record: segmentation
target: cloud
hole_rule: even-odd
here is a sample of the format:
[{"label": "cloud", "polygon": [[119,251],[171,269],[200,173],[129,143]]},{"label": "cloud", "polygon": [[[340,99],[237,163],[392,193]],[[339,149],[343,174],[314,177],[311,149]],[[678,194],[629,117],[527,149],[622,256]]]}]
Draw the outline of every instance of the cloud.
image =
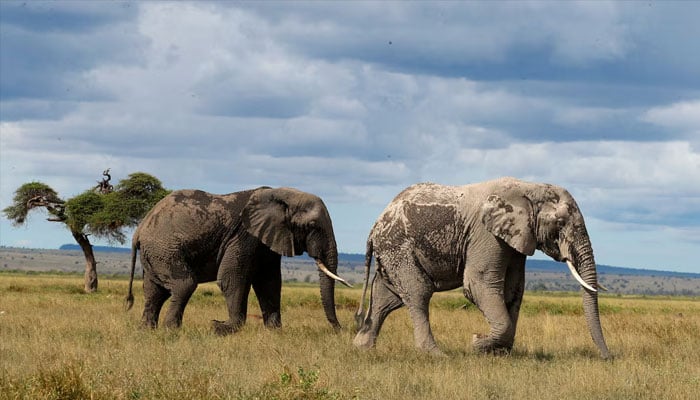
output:
[{"label": "cloud", "polygon": [[[260,185],[295,186],[321,195],[338,215],[337,234],[346,250],[363,251],[363,229],[402,188],[419,181],[462,184],[508,175],[560,184],[571,190],[588,217],[611,222],[599,229],[611,230],[613,225],[696,239],[700,192],[689,182],[700,181],[698,80],[693,38],[687,10],[671,2],[642,5],[613,2],[543,3],[539,2],[479,3],[363,2],[359,3],[215,2],[169,2],[111,3],[97,7],[84,2],[32,2],[26,10],[18,3],[2,2],[0,92],[0,170],[1,206],[7,206],[13,190],[26,180],[41,179],[68,197],[93,185],[102,170],[111,166],[116,181],[137,169],[155,174],[170,188],[195,188],[224,193]],[[685,24],[683,30],[666,24],[675,18]]]},{"label": "cloud", "polygon": [[466,62],[493,64],[505,60],[519,49],[538,52],[544,56],[543,64],[552,62],[568,65],[590,64],[602,60],[618,59],[627,52],[629,38],[617,4],[604,2],[589,3],[583,2],[560,4],[529,2],[498,4],[487,7],[477,4],[441,3],[437,4],[383,2],[361,5],[342,3],[327,5],[306,4],[304,14],[284,3],[247,3],[242,6],[275,22],[274,34],[299,49],[312,55],[336,60],[350,57],[400,67],[424,65],[436,66],[440,64],[456,69]]},{"label": "cloud", "polygon": [[[51,101],[105,100],[111,97],[110,93],[97,86],[87,73],[93,68],[105,62],[116,63],[135,63],[140,55],[140,40],[135,28],[135,10],[113,3],[99,7],[81,2],[3,2],[0,29],[3,40],[0,50],[0,95],[3,101],[30,99],[44,102],[44,107],[53,107],[54,112],[59,110]],[[25,117],[21,107],[16,107],[11,114],[2,118],[21,119]]]},{"label": "cloud", "polygon": [[688,101],[678,102],[666,106],[662,106],[651,108],[641,115],[642,120],[659,126],[675,130],[679,130],[694,135],[700,135],[700,99]]},{"label": "cloud", "polygon": [[460,153],[461,171],[481,171],[476,180],[492,175],[506,175],[519,176],[530,180],[554,183],[567,187],[578,200],[586,215],[612,222],[646,224],[661,226],[700,226],[700,187],[689,182],[700,182],[700,153],[693,150],[688,142],[628,142],[604,141],[600,142],[578,142],[560,143],[546,142],[534,144],[522,143],[499,149],[484,150],[476,149],[463,149]]},{"label": "cloud", "polygon": [[138,10],[127,3],[103,5],[74,0],[73,1],[31,2],[3,2],[2,7],[3,16],[2,20],[3,24],[22,28],[22,30],[49,33],[55,32],[84,33],[93,33],[117,21],[123,21],[133,19],[137,14]]},{"label": "cloud", "polygon": [[682,50],[698,29],[690,20],[700,9],[700,5],[683,2],[653,2],[645,5],[605,1],[552,3],[548,2],[523,1],[491,4],[441,2],[437,4],[390,2],[354,4],[338,2],[331,4],[305,3],[303,7],[277,2],[256,2],[237,4],[236,9],[243,8],[260,19],[270,21],[268,33],[284,46],[306,56],[338,62],[349,60],[374,64],[397,71],[444,76],[468,76],[474,79],[494,81],[512,80],[585,81],[588,85],[598,82],[617,85],[644,80],[680,88],[697,83],[697,76],[691,72],[700,69],[700,55]]}]

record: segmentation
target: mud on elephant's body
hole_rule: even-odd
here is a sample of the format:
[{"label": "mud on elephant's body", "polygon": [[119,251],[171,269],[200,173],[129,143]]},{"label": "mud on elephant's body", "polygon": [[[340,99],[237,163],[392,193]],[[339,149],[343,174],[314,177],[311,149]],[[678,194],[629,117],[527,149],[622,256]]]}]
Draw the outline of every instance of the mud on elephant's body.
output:
[{"label": "mud on elephant's body", "polygon": [[[465,296],[483,312],[490,326],[489,335],[474,335],[474,346],[479,351],[510,350],[513,345],[524,286],[526,256],[539,249],[557,261],[565,261],[584,289],[583,296],[584,313],[593,339],[604,359],[610,356],[601,329],[598,309],[596,268],[591,245],[582,214],[573,198],[565,189],[554,185],[523,182],[510,177],[466,186],[445,186],[427,183],[419,184],[407,188],[390,203],[373,226],[367,244],[365,288],[356,318],[360,329],[354,340],[356,346],[364,348],[373,347],[387,314],[404,305],[408,306],[413,323],[416,346],[424,350],[439,353],[429,325],[428,312],[430,298],[434,292],[463,287]],[[372,255],[376,258],[376,272],[372,281],[370,299],[366,315],[363,310]]]},{"label": "mud on elephant's body", "polygon": [[197,190],[181,190],[172,193],[160,201],[143,220],[133,235],[131,277],[127,299],[127,309],[133,305],[132,286],[136,253],[140,248],[144,277],[145,304],[142,321],[145,326],[157,327],[162,304],[170,297],[170,304],[164,322],[167,327],[181,326],[185,306],[199,283],[217,280],[226,300],[229,316],[227,322],[213,321],[216,333],[223,334],[234,332],[246,322],[247,302],[251,286],[257,295],[265,326],[281,327],[280,306],[281,282],[281,255],[288,256],[300,255],[305,252],[316,261],[321,273],[320,281],[322,302],[327,319],[336,328],[340,327],[335,310],[334,291],[337,267],[337,249],[330,217],[322,200],[314,195],[289,188],[262,188],[223,195],[216,195]]}]

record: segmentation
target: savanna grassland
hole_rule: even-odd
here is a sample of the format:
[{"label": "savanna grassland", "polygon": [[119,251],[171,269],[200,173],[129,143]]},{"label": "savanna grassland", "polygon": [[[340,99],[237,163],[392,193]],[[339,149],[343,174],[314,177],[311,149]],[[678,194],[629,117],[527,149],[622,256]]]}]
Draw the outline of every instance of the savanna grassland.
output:
[{"label": "savanna grassland", "polygon": [[600,361],[584,322],[579,294],[526,292],[514,352],[506,357],[474,354],[469,345],[473,332],[487,332],[487,325],[481,313],[467,303],[459,291],[436,294],[431,304],[432,327],[438,343],[448,357],[436,358],[414,351],[411,322],[405,309],[394,312],[386,322],[375,349],[361,352],[352,347],[354,313],[361,294],[360,289],[336,289],[339,317],[345,328],[336,335],[324,318],[317,285],[285,284],[283,291],[282,330],[264,330],[254,297],[250,303],[248,324],[237,334],[220,338],[210,332],[211,319],[226,319],[224,300],[215,284],[200,285],[186,310],[183,328],[178,331],[138,329],[143,300],[138,281],[135,308],[126,313],[122,307],[128,284],[124,278],[101,278],[97,294],[82,294],[82,275],[0,273],[0,399],[431,399],[690,399],[700,393],[700,298],[676,297],[632,297],[604,294],[600,301],[604,331],[615,360]]}]

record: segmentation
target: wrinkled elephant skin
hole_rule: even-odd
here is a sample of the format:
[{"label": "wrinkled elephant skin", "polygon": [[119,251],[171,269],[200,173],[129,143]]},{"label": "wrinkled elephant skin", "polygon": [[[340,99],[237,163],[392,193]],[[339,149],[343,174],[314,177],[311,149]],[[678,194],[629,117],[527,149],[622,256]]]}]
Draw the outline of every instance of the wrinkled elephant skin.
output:
[{"label": "wrinkled elephant skin", "polygon": [[[554,185],[525,182],[510,177],[463,186],[446,186],[428,183],[417,184],[404,190],[390,203],[376,221],[368,238],[365,271],[365,284],[361,304],[356,316],[359,329],[353,343],[360,348],[373,347],[385,318],[395,309],[407,305],[413,325],[416,347],[429,352],[440,354],[429,325],[429,302],[433,293],[462,287],[465,296],[481,310],[490,326],[488,335],[474,335],[473,345],[480,352],[511,351],[524,289],[525,261],[537,248],[557,261],[567,261],[573,265],[572,272],[591,289],[583,289],[584,312],[591,335],[603,358],[610,356],[602,334],[597,301],[597,281],[592,249],[581,212],[573,198],[565,189]],[[376,260],[376,273],[369,286],[369,269],[372,257]],[[366,314],[364,308],[366,291],[370,285],[370,299]]]},{"label": "wrinkled elephant skin", "polygon": [[215,332],[223,335],[237,331],[246,321],[248,296],[252,286],[259,302],[265,327],[281,327],[280,303],[281,287],[281,256],[295,256],[306,252],[329,272],[320,273],[321,297],[327,319],[336,330],[340,327],[335,311],[334,292],[334,281],[328,274],[337,272],[337,249],[330,216],[322,200],[314,195],[289,188],[262,188],[223,195],[216,195],[197,190],[182,190],[171,193],[159,202],[142,221],[134,234],[132,245],[131,279],[127,299],[127,309],[133,304],[132,285],[136,254],[139,249],[144,273],[144,289],[145,303],[142,321],[145,326],[156,328],[162,306],[169,297],[170,303],[164,321],[165,326],[175,328],[181,326],[186,304],[199,283],[216,280],[225,298],[228,310],[228,320],[213,322]]}]

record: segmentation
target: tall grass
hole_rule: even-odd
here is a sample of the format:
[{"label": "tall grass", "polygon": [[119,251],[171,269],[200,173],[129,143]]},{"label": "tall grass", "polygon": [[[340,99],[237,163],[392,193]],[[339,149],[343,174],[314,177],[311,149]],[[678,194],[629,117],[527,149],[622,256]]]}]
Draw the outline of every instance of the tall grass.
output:
[{"label": "tall grass", "polygon": [[249,307],[250,318],[242,331],[227,337],[217,337],[210,331],[210,320],[227,318],[223,298],[214,284],[201,285],[186,309],[183,328],[177,331],[139,329],[143,296],[138,288],[134,310],[123,312],[126,280],[102,279],[99,293],[83,295],[81,276],[0,274],[0,399],[393,399],[570,399],[688,399],[700,392],[700,298],[641,298],[608,296],[600,299],[605,336],[615,357],[614,361],[600,361],[581,314],[581,298],[576,294],[526,293],[513,353],[507,356],[475,355],[470,346],[472,332],[485,333],[489,328],[480,312],[467,304],[459,292],[437,293],[431,305],[431,321],[436,340],[448,357],[435,358],[414,350],[411,322],[405,309],[394,312],[387,320],[374,350],[361,352],[352,347],[353,315],[361,290],[337,288],[338,315],[345,328],[336,335],[323,316],[318,286],[285,285],[283,291],[282,330],[264,330],[254,298]]}]

